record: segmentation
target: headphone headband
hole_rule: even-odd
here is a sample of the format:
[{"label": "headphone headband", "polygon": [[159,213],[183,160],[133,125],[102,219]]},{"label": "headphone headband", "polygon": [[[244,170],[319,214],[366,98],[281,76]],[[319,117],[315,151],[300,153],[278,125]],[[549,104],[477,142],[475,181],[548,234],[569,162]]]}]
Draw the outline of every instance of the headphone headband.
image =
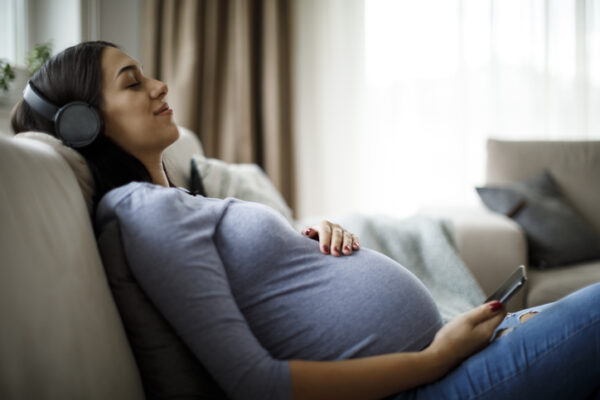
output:
[{"label": "headphone headband", "polygon": [[30,81],[28,81],[23,93],[24,100],[37,112],[43,115],[47,119],[53,121],[56,114],[59,110],[55,105],[46,100],[39,94]]}]

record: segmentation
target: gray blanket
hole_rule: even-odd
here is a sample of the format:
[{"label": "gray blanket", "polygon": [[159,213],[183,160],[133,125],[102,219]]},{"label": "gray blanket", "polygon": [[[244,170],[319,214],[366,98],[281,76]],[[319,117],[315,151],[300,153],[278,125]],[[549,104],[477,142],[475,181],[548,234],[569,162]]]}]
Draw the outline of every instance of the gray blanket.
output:
[{"label": "gray blanket", "polygon": [[351,214],[341,218],[338,223],[360,237],[361,247],[367,247],[385,254],[399,263],[415,274],[430,291],[437,304],[445,323],[458,314],[465,312],[482,303],[485,297],[478,283],[458,255],[448,222],[428,216],[420,215],[402,219],[392,218],[388,216],[376,215]]}]

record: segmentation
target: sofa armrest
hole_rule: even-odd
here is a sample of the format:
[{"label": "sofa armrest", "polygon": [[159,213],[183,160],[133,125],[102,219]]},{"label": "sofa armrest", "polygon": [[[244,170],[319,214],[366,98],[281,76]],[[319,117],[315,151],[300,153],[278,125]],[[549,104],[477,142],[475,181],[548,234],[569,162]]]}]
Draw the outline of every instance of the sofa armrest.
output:
[{"label": "sofa armrest", "polygon": [[[491,294],[507,279],[518,265],[527,265],[527,245],[525,235],[517,224],[508,218],[499,214],[490,212],[483,208],[473,207],[460,209],[438,210],[432,213],[451,221],[454,238],[461,257],[482,288],[486,296]],[[516,294],[508,303],[507,310],[512,311],[524,308],[526,289]]]}]

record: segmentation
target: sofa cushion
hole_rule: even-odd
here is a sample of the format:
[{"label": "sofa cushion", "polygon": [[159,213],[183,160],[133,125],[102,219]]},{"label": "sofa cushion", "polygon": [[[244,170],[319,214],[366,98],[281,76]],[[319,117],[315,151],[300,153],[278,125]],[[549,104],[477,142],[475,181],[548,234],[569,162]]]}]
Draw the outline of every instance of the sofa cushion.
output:
[{"label": "sofa cushion", "polygon": [[527,307],[535,306],[557,300],[581,288],[600,281],[600,261],[591,262],[578,264],[541,271],[529,268],[528,272]]},{"label": "sofa cushion", "polygon": [[550,171],[558,186],[567,200],[578,214],[600,235],[600,178],[600,140],[574,141],[512,141],[493,139],[489,139],[487,143],[487,158],[486,185],[501,184],[530,179],[546,169]]},{"label": "sofa cushion", "polygon": [[276,210],[281,214],[293,225],[292,211],[285,201],[283,197],[270,180],[263,170],[256,164],[231,164],[217,159],[207,158],[201,155],[194,155],[193,159],[197,167],[207,197],[224,199],[228,197],[232,197],[247,201],[262,203]]},{"label": "sofa cushion", "polygon": [[530,265],[541,268],[560,266],[597,259],[600,259],[600,239],[581,217],[576,214],[561,193],[550,174],[546,171],[530,180],[523,182],[514,182],[503,185],[482,187],[477,188],[479,195],[488,208],[512,218],[521,226],[527,235]]},{"label": "sofa cushion", "polygon": [[104,273],[87,209],[74,174],[64,159],[45,143],[31,140],[17,140],[0,137],[0,306],[0,399],[142,399],[144,395],[138,371]]},{"label": "sofa cushion", "polygon": [[118,221],[114,219],[105,222],[98,230],[98,243],[109,282],[139,368],[147,399],[172,399],[176,398],[197,399],[226,399],[225,395],[208,373],[188,349],[138,285],[128,266],[122,246]]}]

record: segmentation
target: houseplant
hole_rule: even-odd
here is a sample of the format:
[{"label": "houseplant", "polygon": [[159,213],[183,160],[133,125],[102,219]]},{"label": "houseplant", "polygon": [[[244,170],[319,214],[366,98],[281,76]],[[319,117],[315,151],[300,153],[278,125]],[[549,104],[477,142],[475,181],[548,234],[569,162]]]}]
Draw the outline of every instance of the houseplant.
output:
[{"label": "houseplant", "polygon": [[0,107],[11,107],[20,99],[23,90],[29,77],[33,75],[51,56],[52,44],[51,41],[35,45],[27,54],[26,59],[26,67],[13,66],[5,59],[0,60]]},{"label": "houseplant", "polygon": [[10,64],[7,59],[0,59],[0,89],[4,92],[8,92],[10,83],[15,79],[15,75],[14,70]]}]

